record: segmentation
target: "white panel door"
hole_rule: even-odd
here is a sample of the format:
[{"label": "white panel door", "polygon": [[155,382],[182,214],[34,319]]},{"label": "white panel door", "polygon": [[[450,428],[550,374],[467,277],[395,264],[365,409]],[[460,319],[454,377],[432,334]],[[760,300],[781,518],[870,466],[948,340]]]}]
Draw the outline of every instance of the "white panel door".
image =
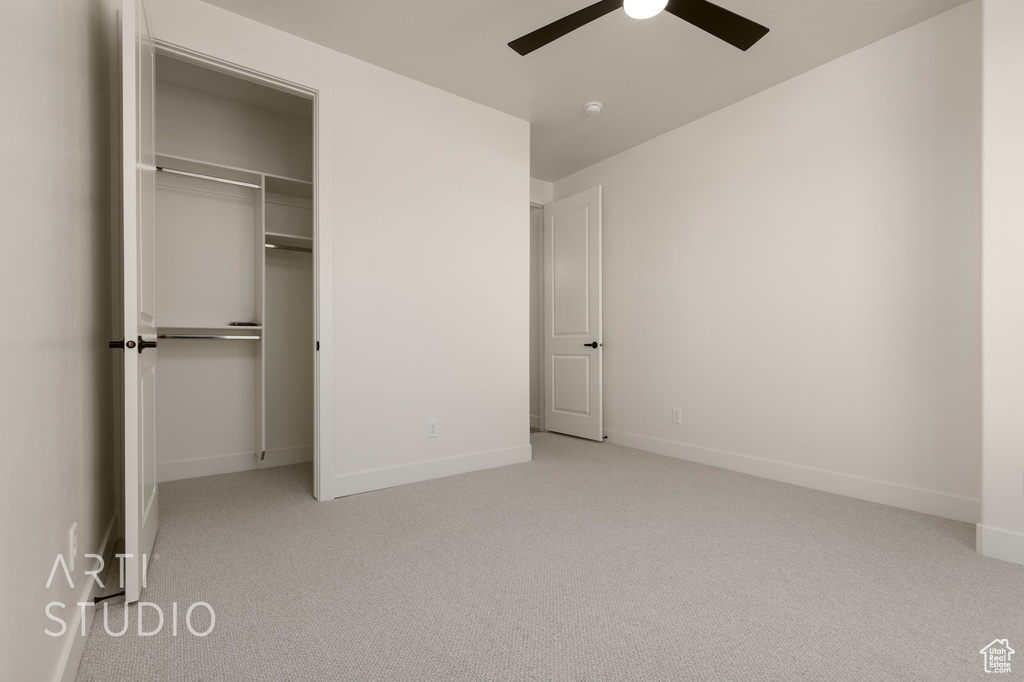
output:
[{"label": "white panel door", "polygon": [[597,440],[603,440],[602,356],[601,190],[599,186],[544,206],[544,402],[546,430]]},{"label": "white panel door", "polygon": [[121,161],[122,195],[121,248],[123,273],[122,304],[125,336],[123,386],[125,553],[124,574],[126,603],[138,601],[144,584],[144,571],[154,544],[157,528],[156,443],[156,371],[155,250],[154,53],[141,0],[122,0],[120,19],[122,156]]}]

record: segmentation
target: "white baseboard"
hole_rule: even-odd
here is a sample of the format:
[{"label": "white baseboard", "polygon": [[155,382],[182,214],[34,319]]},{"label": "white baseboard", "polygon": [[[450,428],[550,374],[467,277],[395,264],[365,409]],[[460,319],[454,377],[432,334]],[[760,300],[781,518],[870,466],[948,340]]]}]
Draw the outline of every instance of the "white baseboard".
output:
[{"label": "white baseboard", "polygon": [[267,451],[265,460],[259,460],[255,453],[243,453],[165,462],[157,462],[157,482],[164,482],[219,474],[232,473],[313,461],[313,445]]},{"label": "white baseboard", "polygon": [[529,444],[504,449],[474,453],[446,458],[336,476],[334,480],[334,490],[330,497],[334,498],[464,473],[531,461],[532,457],[532,448]]},{"label": "white baseboard", "polygon": [[610,442],[663,455],[718,467],[773,480],[797,485],[969,523],[977,523],[980,519],[980,500],[837,472],[654,438],[616,431],[605,431]]},{"label": "white baseboard", "polygon": [[976,551],[984,556],[1024,565],[1024,534],[986,526],[978,523],[976,534]]},{"label": "white baseboard", "polygon": [[[84,636],[82,632],[82,610],[75,604],[68,607],[73,609],[73,617],[67,624],[60,660],[53,682],[74,682],[80,664],[95,611],[95,606],[88,606],[85,610]],[[113,556],[115,543],[113,535],[117,520],[116,513],[109,522],[98,551],[92,552],[103,557],[104,567],[109,566]],[[82,602],[92,602],[95,596],[96,582],[89,577],[82,586],[81,593],[77,601]]]},{"label": "white baseboard", "polygon": [[539,415],[530,415],[530,424],[531,428],[542,429],[541,418]]}]

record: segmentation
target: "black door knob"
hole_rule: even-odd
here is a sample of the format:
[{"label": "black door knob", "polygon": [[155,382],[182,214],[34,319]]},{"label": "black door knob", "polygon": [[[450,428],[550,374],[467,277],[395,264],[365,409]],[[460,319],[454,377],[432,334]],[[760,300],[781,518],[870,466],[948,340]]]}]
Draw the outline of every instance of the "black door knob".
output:
[{"label": "black door knob", "polygon": [[582,344],[586,347],[597,348],[599,347],[598,341],[597,343],[596,341],[588,344]]}]

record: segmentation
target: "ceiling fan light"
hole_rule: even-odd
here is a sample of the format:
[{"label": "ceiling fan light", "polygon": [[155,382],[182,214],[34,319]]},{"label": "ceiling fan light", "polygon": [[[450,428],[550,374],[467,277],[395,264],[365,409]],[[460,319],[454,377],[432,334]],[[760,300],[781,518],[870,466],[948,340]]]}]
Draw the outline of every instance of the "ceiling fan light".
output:
[{"label": "ceiling fan light", "polygon": [[669,0],[624,0],[624,9],[627,15],[635,19],[644,19],[652,17],[664,10]]}]

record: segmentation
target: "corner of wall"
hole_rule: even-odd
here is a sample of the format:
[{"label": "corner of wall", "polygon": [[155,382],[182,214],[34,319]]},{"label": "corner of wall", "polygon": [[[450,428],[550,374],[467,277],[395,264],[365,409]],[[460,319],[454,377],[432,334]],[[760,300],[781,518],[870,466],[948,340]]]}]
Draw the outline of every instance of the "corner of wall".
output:
[{"label": "corner of wall", "polygon": [[1024,432],[1020,427],[1020,407],[1024,402],[1024,321],[1020,313],[1024,300],[1024,278],[1018,257],[1024,245],[1024,204],[1020,197],[1020,159],[1024,151],[1024,135],[1019,122],[1024,109],[1024,85],[1019,76],[1024,64],[1024,46],[1019,39],[1024,26],[1024,4],[1016,0],[984,0],[982,20],[982,108],[983,112],[982,225],[982,322],[983,350],[982,523],[978,526],[977,547],[982,555],[1024,564],[1024,499],[1020,485],[1024,461]]},{"label": "corner of wall", "polygon": [[1024,534],[1017,533],[997,528],[990,527],[979,523],[976,530],[976,551],[984,556],[1009,562],[1024,565]]},{"label": "corner of wall", "polygon": [[529,462],[532,458],[532,445],[525,445],[418,462],[337,476],[334,480],[334,487],[327,499],[335,498],[428,480],[515,464]]},{"label": "corner of wall", "polygon": [[530,177],[530,200],[531,204],[544,205],[553,201],[553,183]]}]

